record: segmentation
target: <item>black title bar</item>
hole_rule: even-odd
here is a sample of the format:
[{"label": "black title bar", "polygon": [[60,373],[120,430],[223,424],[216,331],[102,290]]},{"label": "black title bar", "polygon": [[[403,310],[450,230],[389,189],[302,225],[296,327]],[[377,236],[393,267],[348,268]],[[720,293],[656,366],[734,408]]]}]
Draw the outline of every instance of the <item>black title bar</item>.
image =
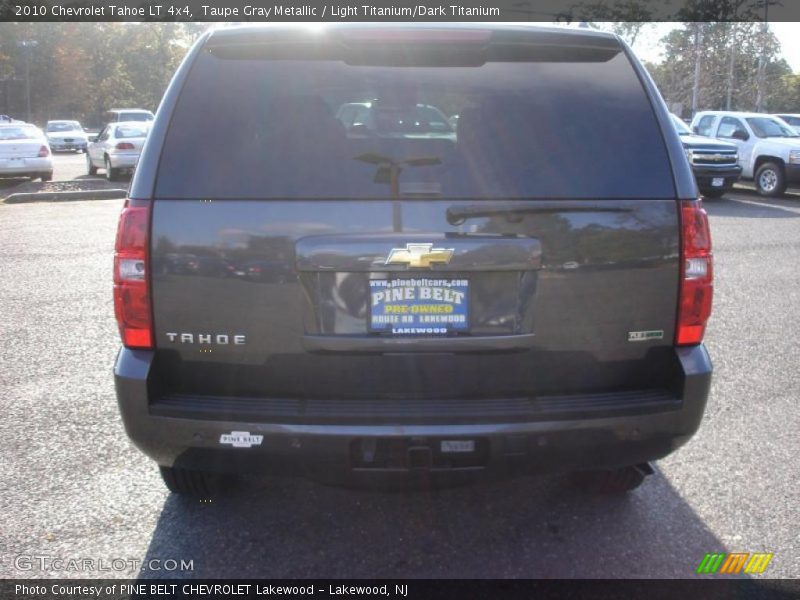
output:
[{"label": "black title bar", "polygon": [[471,599],[542,600],[553,598],[588,600],[634,599],[665,600],[702,598],[706,600],[728,600],[732,598],[791,600],[798,597],[800,586],[798,580],[767,580],[715,578],[695,580],[355,580],[229,580],[222,579],[202,580],[181,579],[161,580],[64,579],[26,580],[0,580],[0,598],[25,600],[182,600],[188,598],[203,600],[268,600],[272,598],[313,598],[329,600],[340,600],[356,598],[407,600],[467,598]]},{"label": "black title bar", "polygon": [[315,2],[310,0],[6,0],[0,0],[0,21],[105,21],[290,22],[363,21],[392,22],[419,21],[502,21],[563,22],[575,23],[597,21],[800,21],[800,2],[775,0],[637,0],[614,1],[580,0],[336,0],[330,2]]}]

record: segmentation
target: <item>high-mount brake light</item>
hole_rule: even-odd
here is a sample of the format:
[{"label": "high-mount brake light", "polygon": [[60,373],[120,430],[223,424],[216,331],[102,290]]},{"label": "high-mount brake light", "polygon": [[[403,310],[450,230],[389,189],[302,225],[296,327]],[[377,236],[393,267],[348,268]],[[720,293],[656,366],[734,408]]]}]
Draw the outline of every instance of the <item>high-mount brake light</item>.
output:
[{"label": "high-mount brake light", "polygon": [[387,44],[400,43],[487,43],[491,37],[491,31],[479,29],[451,29],[373,28],[367,29],[355,29],[344,31],[341,38],[347,42],[376,43]]},{"label": "high-mount brake light", "polygon": [[695,345],[702,342],[706,325],[711,313],[713,292],[713,258],[710,232],[707,214],[700,199],[680,202],[681,244],[681,260],[678,314],[675,341],[676,345]]},{"label": "high-mount brake light", "polygon": [[149,205],[141,206],[131,206],[127,200],[119,219],[115,249],[114,264],[114,300],[115,314],[123,344],[128,348],[153,348],[152,317],[148,278],[148,234],[150,210]]}]

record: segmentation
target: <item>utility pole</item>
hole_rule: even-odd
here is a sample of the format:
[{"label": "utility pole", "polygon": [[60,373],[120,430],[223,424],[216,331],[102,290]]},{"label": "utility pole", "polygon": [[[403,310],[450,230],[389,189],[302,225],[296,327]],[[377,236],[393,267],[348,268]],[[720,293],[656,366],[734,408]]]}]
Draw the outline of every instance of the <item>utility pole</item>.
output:
[{"label": "utility pole", "polygon": [[[732,110],[732,102],[733,90],[735,83],[735,72],[736,50],[736,37],[734,32],[731,39],[730,53],[729,68],[727,80],[726,110]],[[735,23],[730,26],[736,27]]]},{"label": "utility pole", "polygon": [[31,111],[30,77],[30,60],[32,49],[36,47],[39,43],[35,40],[24,40],[17,43],[20,47],[24,48],[26,60],[26,101],[27,111],[26,122],[31,122]]},{"label": "utility pole", "polygon": [[698,112],[698,101],[699,91],[702,60],[703,28],[703,23],[694,22],[695,34],[695,65],[694,78],[692,92],[692,118]]},{"label": "utility pole", "polygon": [[763,112],[765,107],[766,49],[769,29],[768,22],[768,11],[770,0],[765,0],[764,5],[765,11],[764,20],[761,29],[761,48],[759,58],[757,73],[757,94],[755,112]]},{"label": "utility pole", "polygon": [[0,112],[7,113],[10,115],[11,111],[10,106],[10,92],[11,82],[14,79],[10,76],[6,76],[8,77],[3,77],[0,81],[3,85],[3,108],[0,108]]}]

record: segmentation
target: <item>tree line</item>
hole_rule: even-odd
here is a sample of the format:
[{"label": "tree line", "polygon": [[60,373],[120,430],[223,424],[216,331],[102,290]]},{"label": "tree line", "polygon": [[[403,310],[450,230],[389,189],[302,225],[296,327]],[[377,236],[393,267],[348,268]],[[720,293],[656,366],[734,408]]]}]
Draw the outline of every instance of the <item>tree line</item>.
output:
[{"label": "tree line", "polygon": [[800,75],[794,74],[788,63],[782,58],[780,44],[767,25],[755,22],[727,22],[723,23],[686,23],[668,33],[662,41],[664,52],[664,62],[646,65],[670,107],[680,108],[683,117],[691,116],[698,110],[713,110],[718,109],[763,112],[800,112]]},{"label": "tree line", "polygon": [[[0,113],[27,120],[30,107],[30,121],[41,124],[50,119],[78,119],[85,125],[99,127],[105,110],[117,107],[134,107],[155,110],[171,77],[191,43],[208,25],[201,23],[123,23],[119,22],[79,23],[22,23],[0,22]],[[800,74],[794,74],[780,53],[780,45],[769,27],[754,21],[742,22],[687,22],[679,24],[662,39],[664,61],[646,65],[671,109],[685,117],[704,109],[759,110],[771,112],[800,112]],[[596,23],[599,27],[612,28],[631,44],[643,36],[650,25],[645,22],[625,21],[611,24]]]},{"label": "tree line", "polygon": [[[782,56],[780,43],[767,24],[755,21],[739,22],[692,22],[680,23],[660,40],[663,53],[662,62],[645,64],[671,110],[686,119],[699,110],[726,110],[768,112],[800,112],[800,74],[795,74]],[[599,28],[614,31],[633,46],[653,26],[645,22],[619,22],[615,23],[597,23]]]},{"label": "tree line", "polygon": [[[0,22],[0,113],[41,124],[51,119],[78,119],[86,126],[100,127],[105,110],[121,107],[155,110],[174,72],[194,39],[206,28],[206,24],[169,22],[165,23],[78,22],[28,23]],[[30,119],[28,119],[28,89],[30,102]]]}]

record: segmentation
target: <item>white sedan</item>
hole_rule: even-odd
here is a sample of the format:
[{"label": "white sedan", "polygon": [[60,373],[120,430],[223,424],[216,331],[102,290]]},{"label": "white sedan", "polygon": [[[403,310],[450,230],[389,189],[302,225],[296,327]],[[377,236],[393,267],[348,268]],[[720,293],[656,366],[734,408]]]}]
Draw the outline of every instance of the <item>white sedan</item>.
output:
[{"label": "white sedan", "polygon": [[26,123],[0,123],[0,177],[23,177],[40,178],[44,181],[51,181],[53,174],[53,165],[51,153],[47,139],[41,129]]},{"label": "white sedan", "polygon": [[70,120],[52,120],[47,122],[45,129],[46,134],[52,151],[74,150],[80,152],[85,152],[88,142],[88,138],[82,127],[78,121]]},{"label": "white sedan", "polygon": [[105,169],[106,178],[111,181],[117,180],[122,171],[131,172],[136,165],[145,140],[150,128],[150,122],[117,122],[108,124],[89,144],[87,148],[87,169],[89,175],[96,175],[99,168]]}]

